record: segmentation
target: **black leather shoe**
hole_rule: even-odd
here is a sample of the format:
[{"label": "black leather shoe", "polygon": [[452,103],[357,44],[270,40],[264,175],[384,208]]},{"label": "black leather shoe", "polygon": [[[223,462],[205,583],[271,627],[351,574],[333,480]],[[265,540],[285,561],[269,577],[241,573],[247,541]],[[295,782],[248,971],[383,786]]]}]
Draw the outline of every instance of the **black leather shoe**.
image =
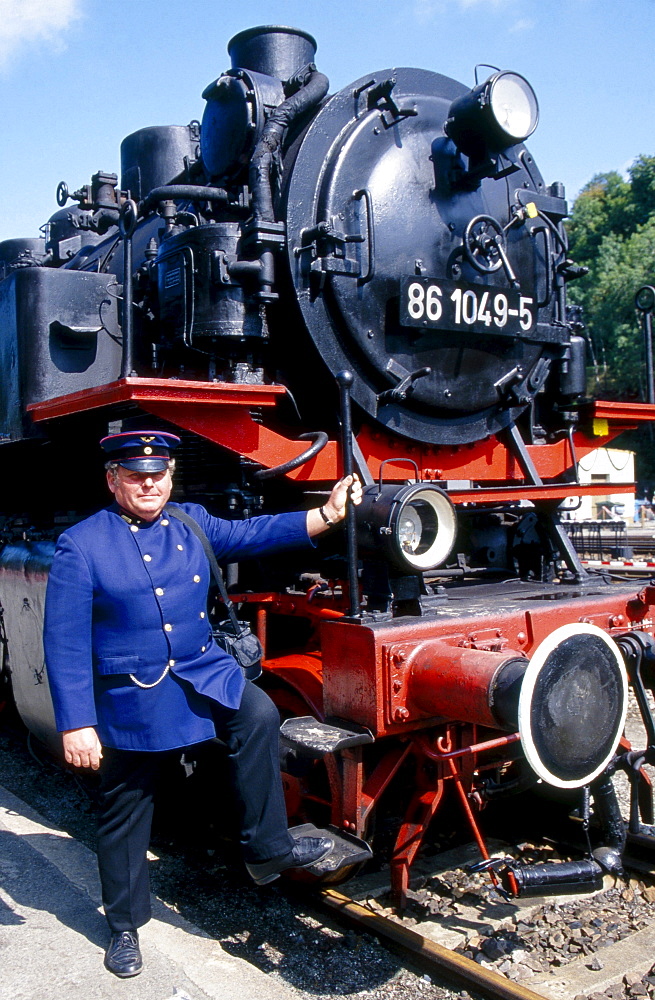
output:
[{"label": "black leather shoe", "polygon": [[334,846],[334,841],[330,838],[301,837],[295,840],[294,848],[287,854],[275,857],[267,861],[258,863],[246,863],[247,870],[257,885],[265,885],[277,879],[282,871],[293,868],[305,868],[317,863],[327,856]]},{"label": "black leather shoe", "polygon": [[143,963],[138,940],[138,935],[136,931],[124,931],[113,935],[105,954],[105,967],[120,978],[126,978],[138,975],[142,970]]}]

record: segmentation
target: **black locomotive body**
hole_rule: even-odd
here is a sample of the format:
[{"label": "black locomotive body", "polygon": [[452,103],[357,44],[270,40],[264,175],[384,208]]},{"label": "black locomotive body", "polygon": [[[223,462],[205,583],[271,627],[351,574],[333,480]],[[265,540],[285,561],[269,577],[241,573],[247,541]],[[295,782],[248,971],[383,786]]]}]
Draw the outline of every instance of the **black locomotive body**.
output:
[{"label": "black locomotive body", "polygon": [[[431,71],[399,68],[368,74],[334,94],[314,63],[316,42],[304,31],[266,26],[242,32],[229,43],[232,67],[206,87],[203,122],[140,129],[121,144],[121,176],[100,172],[72,195],[62,182],[44,238],[0,242],[0,452],[3,462],[0,568],[3,668],[24,721],[41,739],[55,743],[40,641],[44,587],[57,530],[103,504],[102,478],[84,464],[107,430],[157,423],[182,435],[177,494],[231,517],[313,503],[342,470],[356,470],[365,483],[365,503],[349,524],[348,545],[335,538],[312,555],[281,565],[229,567],[229,585],[265,644],[264,681],[282,710],[290,812],[300,820],[330,822],[344,849],[329,878],[367,854],[364,844],[374,812],[401,782],[404,814],[392,856],[393,883],[401,895],[419,843],[449,787],[458,792],[477,834],[477,814],[493,797],[541,780],[563,789],[592,788],[595,812],[617,866],[625,837],[610,786],[616,766],[639,770],[655,751],[646,690],[653,687],[652,591],[593,577],[581,565],[558,518],[559,503],[581,489],[574,481],[576,459],[652,413],[652,408],[595,402],[585,396],[585,340],[566,312],[566,283],[581,273],[567,254],[564,190],[557,182],[547,187],[524,143],[538,123],[537,99],[524,77],[500,69],[471,89]],[[648,731],[644,756],[616,753],[625,718],[628,679],[636,688]],[[635,780],[634,833],[653,820],[642,780]],[[600,863],[589,859],[582,880],[597,881]],[[530,883],[508,871],[512,892]],[[569,876],[548,872],[546,879],[562,885]]]}]

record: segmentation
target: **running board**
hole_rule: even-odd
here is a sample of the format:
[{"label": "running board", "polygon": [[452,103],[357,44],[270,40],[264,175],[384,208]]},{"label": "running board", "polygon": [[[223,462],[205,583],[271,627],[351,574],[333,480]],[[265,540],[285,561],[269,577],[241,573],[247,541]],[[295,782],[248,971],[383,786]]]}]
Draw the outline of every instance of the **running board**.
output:
[{"label": "running board", "polygon": [[374,742],[374,738],[370,731],[362,727],[350,726],[345,723],[334,725],[321,722],[311,716],[287,718],[281,725],[280,730],[283,745],[300,755],[316,759],[348,748]]}]

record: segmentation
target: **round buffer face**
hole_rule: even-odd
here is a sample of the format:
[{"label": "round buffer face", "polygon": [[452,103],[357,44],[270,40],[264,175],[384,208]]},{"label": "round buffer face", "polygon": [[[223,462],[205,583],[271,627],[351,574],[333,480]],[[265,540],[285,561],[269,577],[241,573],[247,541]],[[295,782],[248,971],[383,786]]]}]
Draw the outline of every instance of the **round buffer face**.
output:
[{"label": "round buffer face", "polygon": [[618,647],[606,633],[595,625],[575,623],[560,627],[542,642],[531,659],[524,677],[519,702],[519,728],[522,745],[529,764],[541,779],[555,787],[574,788],[586,785],[602,772],[612,758],[624,727],[627,710],[628,687],[625,667]]}]

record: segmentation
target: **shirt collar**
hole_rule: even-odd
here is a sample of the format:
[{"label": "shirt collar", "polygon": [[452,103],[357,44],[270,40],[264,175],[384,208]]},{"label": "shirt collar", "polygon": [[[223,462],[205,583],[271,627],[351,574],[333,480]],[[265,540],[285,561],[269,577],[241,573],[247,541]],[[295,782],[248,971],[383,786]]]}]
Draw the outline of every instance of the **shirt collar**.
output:
[{"label": "shirt collar", "polygon": [[162,511],[154,521],[147,521],[138,517],[122,508],[116,501],[108,508],[113,512],[117,513],[129,526],[133,525],[141,529],[146,529],[158,523],[163,515]]}]

